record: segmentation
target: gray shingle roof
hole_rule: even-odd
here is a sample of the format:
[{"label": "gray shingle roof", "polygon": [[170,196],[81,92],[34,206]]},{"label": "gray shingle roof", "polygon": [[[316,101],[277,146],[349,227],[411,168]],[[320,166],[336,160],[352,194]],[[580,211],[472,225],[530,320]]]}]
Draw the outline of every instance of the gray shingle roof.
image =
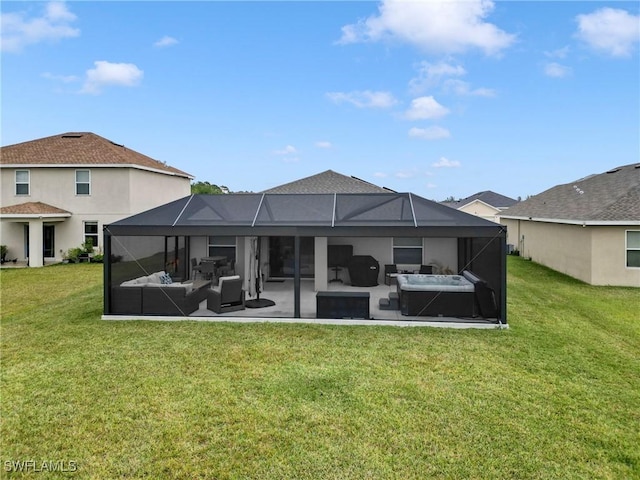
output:
[{"label": "gray shingle roof", "polygon": [[27,202],[22,204],[0,207],[0,215],[23,215],[27,216],[34,215],[60,215],[69,216],[72,214],[67,211],[51,205],[41,202]]},{"label": "gray shingle roof", "polygon": [[615,168],[604,173],[589,176],[576,181],[554,187],[517,204],[503,212],[502,217],[507,218],[513,217],[538,219],[563,220],[575,222],[640,222],[640,164],[632,164]]},{"label": "gray shingle roof", "polygon": [[344,175],[331,170],[328,170],[323,172],[266,190],[262,193],[288,194],[309,193],[390,193],[389,189],[377,186],[357,178]]},{"label": "gray shingle roof", "polygon": [[516,204],[518,200],[490,191],[483,191],[454,202],[441,202],[450,207],[458,209],[476,200],[481,201],[496,208],[506,208]]},{"label": "gray shingle roof", "polygon": [[135,166],[171,174],[191,178],[193,177],[187,173],[156,160],[90,132],[70,132],[7,146],[0,147],[0,165],[32,165],[36,167],[40,165],[80,165],[85,166],[96,165],[112,165]]}]

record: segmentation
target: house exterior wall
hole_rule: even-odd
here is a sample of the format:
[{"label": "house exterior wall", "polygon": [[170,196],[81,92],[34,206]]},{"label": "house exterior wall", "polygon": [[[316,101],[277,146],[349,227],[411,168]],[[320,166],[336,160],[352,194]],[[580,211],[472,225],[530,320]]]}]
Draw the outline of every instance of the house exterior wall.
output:
[{"label": "house exterior wall", "polygon": [[142,170],[130,169],[129,176],[130,206],[137,212],[141,212],[190,195],[191,193],[190,180],[187,178],[156,173]]},{"label": "house exterior wall", "polygon": [[508,230],[507,242],[519,249],[521,255],[556,270],[593,285],[608,285],[640,287],[640,268],[626,268],[625,236],[627,230],[639,229],[639,227],[611,226],[587,226],[527,221],[523,220],[502,219],[501,223],[507,226]]},{"label": "house exterior wall", "polygon": [[[582,226],[518,220],[505,220],[501,222],[508,227],[508,238],[507,242],[512,244],[520,251],[520,255],[553,269],[588,283],[591,283],[591,267],[592,252],[590,231]],[[516,227],[512,226],[512,222],[516,222]]]},{"label": "house exterior wall", "polygon": [[[48,168],[32,167],[28,168],[0,168],[1,206],[8,206],[31,202],[41,202],[71,212],[71,217],[59,218],[54,222],[44,219],[44,225],[55,225],[55,256],[49,258],[60,262],[68,249],[80,246],[84,241],[84,222],[97,222],[99,235],[98,248],[102,247],[102,226],[126,217],[186,196],[190,191],[190,179],[183,177],[172,176],[128,168],[46,167]],[[0,233],[0,243],[7,245],[10,257],[24,261],[27,255],[24,228],[29,222],[29,218],[11,218],[2,220],[2,229]],[[75,170],[90,170],[90,195],[76,195]],[[15,190],[15,170],[30,170],[29,195],[16,195]],[[41,246],[31,252],[30,265],[38,267],[38,261],[33,261]],[[30,230],[30,234],[35,242],[36,238]]]},{"label": "house exterior wall", "polygon": [[585,228],[591,231],[593,256],[592,261],[592,285],[610,285],[640,287],[640,268],[634,268],[626,267],[626,230],[640,230],[640,226],[629,227],[623,226],[594,226]]},{"label": "house exterior wall", "polygon": [[[424,238],[423,243],[423,264],[438,266],[456,272],[458,263],[457,239],[453,238]],[[434,273],[439,273],[435,270],[434,268]]]},{"label": "house exterior wall", "polygon": [[477,201],[474,201],[470,203],[459,208],[458,210],[483,218],[487,220],[497,222],[497,216],[500,212],[499,209],[492,207],[485,203]]}]

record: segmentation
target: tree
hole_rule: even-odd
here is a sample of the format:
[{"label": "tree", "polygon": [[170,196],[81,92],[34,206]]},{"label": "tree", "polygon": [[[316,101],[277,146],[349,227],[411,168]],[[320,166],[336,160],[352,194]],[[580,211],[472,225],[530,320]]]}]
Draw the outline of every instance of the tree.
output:
[{"label": "tree", "polygon": [[226,194],[230,193],[229,189],[225,186],[220,186],[213,184],[211,184],[207,181],[203,182],[199,181],[191,184],[191,194]]}]

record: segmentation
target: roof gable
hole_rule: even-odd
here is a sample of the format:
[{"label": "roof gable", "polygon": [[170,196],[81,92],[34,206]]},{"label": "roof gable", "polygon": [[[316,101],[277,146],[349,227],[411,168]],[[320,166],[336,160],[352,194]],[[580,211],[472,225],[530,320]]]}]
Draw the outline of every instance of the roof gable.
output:
[{"label": "roof gable", "polygon": [[640,222],[640,164],[631,164],[613,169],[601,174],[592,175],[574,182],[556,186],[530,198],[504,211],[501,216],[505,218],[525,218],[530,219],[578,222]]},{"label": "roof gable", "polygon": [[377,186],[363,180],[357,178],[344,175],[331,170],[326,171],[272,188],[264,191],[263,193],[275,194],[328,193],[387,193],[391,190]]},{"label": "roof gable", "polygon": [[15,165],[26,166],[117,166],[139,168],[166,174],[193,178],[189,174],[180,170],[90,132],[70,132],[62,134],[29,141],[17,144],[0,147],[0,165],[5,166]]},{"label": "roof gable", "polygon": [[442,202],[447,206],[458,209],[463,207],[476,201],[479,201],[497,209],[507,208],[519,202],[518,200],[490,191],[482,191],[460,200],[453,202]]}]

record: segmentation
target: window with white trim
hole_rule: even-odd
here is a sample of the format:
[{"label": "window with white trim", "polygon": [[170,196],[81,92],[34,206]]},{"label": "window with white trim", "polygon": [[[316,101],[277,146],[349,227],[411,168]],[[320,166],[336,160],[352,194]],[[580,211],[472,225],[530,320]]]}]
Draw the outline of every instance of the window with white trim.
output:
[{"label": "window with white trim", "polygon": [[15,170],[15,191],[16,195],[30,195],[30,170]]},{"label": "window with white trim", "polygon": [[640,230],[630,230],[626,232],[626,266],[632,268],[640,268]]},{"label": "window with white trim", "polygon": [[226,256],[228,261],[236,259],[236,236],[208,236],[208,256],[212,257],[215,256]]},{"label": "window with white trim", "polygon": [[393,264],[411,264],[418,265],[422,264],[423,252],[423,245],[421,237],[393,237]]},{"label": "window with white trim", "polygon": [[91,191],[90,187],[91,179],[89,170],[75,170],[75,189],[76,195],[90,195]]},{"label": "window with white trim", "polygon": [[85,243],[91,240],[93,247],[98,247],[99,245],[98,221],[84,221],[84,237]]}]

